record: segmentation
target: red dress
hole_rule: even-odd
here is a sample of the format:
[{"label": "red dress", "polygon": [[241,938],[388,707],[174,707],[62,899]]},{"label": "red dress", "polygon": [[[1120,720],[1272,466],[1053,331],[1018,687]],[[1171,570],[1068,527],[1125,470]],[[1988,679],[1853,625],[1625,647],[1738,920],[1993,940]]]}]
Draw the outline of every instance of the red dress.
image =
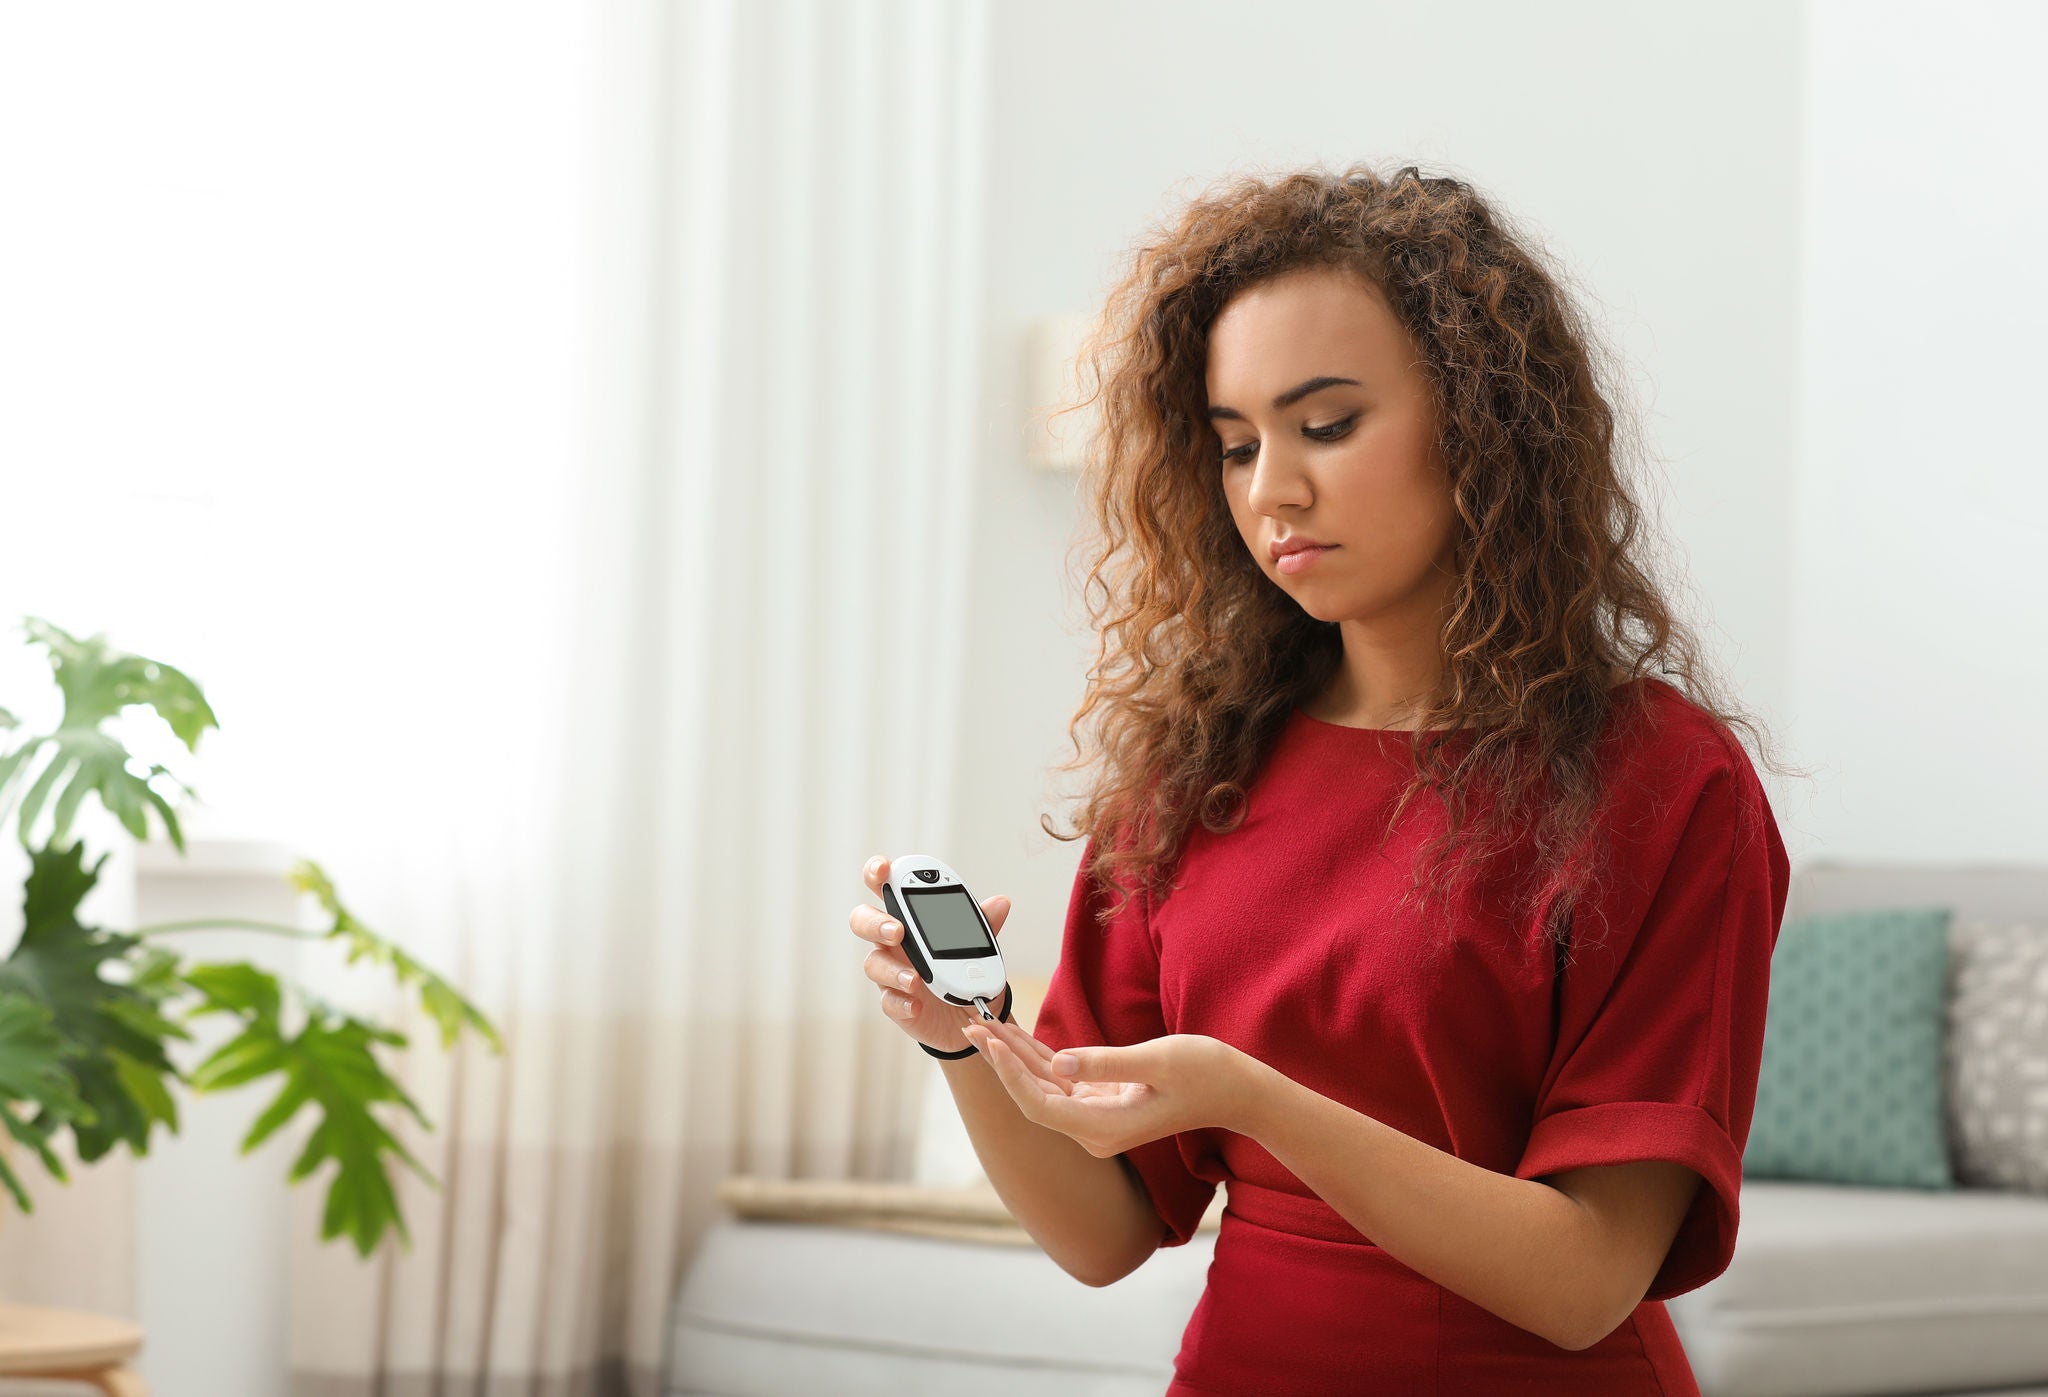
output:
[{"label": "red dress", "polygon": [[1177,1134],[1126,1151],[1162,1220],[1162,1246],[1186,1244],[1220,1183],[1227,1199],[1203,1295],[1184,1332],[1168,1397],[1362,1393],[1698,1394],[1693,1374],[1662,1301],[1720,1275],[1734,1251],[1741,1170],[1761,1055],[1770,962],[1787,895],[1789,864],[1767,799],[1743,748],[1666,682],[1646,677],[1648,708],[1637,720],[1610,723],[1597,759],[1618,777],[1600,808],[1612,860],[1574,916],[1572,957],[1559,973],[1551,949],[1483,883],[1437,917],[1449,925],[1440,945],[1419,935],[1412,909],[1390,916],[1418,845],[1445,827],[1440,803],[1427,792],[1412,799],[1384,852],[1375,847],[1411,767],[1406,733],[1344,727],[1294,713],[1250,786],[1243,825],[1226,835],[1194,827],[1168,896],[1135,895],[1106,927],[1094,917],[1113,902],[1077,874],[1058,963],[1033,1030],[1050,1047],[1129,1044],[1176,1032],[1225,1040],[1298,1082],[1456,1156],[1526,1180],[1581,1166],[1654,1159],[1685,1163],[1705,1179],[1644,1299],[1617,1329],[1584,1351],[1565,1350],[1442,1287],[1375,1246],[1250,1137],[1213,1127]]}]

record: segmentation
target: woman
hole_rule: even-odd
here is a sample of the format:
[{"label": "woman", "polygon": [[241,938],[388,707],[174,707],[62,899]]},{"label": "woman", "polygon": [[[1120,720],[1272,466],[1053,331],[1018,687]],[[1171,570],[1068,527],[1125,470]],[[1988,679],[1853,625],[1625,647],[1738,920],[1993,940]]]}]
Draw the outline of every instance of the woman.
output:
[{"label": "woman", "polygon": [[1106,548],[1088,576],[1102,647],[1077,723],[1099,709],[1101,773],[1069,837],[1088,837],[1053,978],[1034,1027],[982,1023],[901,975],[900,929],[865,903],[852,916],[887,1011],[944,1066],[991,1184],[1042,1247],[1077,1278],[1101,1286],[1191,1235],[1220,1183],[1227,1197],[1205,1292],[1183,1335],[1170,1394],[1698,1392],[1662,1300],[1710,1281],[1728,1265],[1788,864],[1770,807],[1726,707],[1648,569],[1584,323],[1524,239],[1463,182],[1355,167],[1231,181],[1141,248],[1088,347],[1102,423],[1089,473]]}]

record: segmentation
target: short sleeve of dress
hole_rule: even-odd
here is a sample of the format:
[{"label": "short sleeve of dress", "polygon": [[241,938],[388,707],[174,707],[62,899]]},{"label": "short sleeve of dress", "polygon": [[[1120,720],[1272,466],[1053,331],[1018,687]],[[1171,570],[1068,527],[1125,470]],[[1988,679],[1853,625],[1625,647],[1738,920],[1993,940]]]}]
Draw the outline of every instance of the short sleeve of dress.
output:
[{"label": "short sleeve of dress", "polygon": [[[1059,957],[1033,1025],[1034,1036],[1055,1050],[1080,1046],[1123,1046],[1166,1036],[1159,995],[1159,962],[1149,927],[1150,899],[1142,889],[1131,891],[1118,915],[1103,923],[1098,915],[1116,904],[1119,893],[1091,888],[1087,870],[1095,842],[1088,841],[1069,901]],[[1193,1175],[1180,1151],[1177,1136],[1170,1135],[1129,1148],[1121,1156],[1132,1164],[1163,1225],[1162,1247],[1189,1242],[1214,1195],[1217,1183]]]},{"label": "short sleeve of dress", "polygon": [[[1557,987],[1557,1036],[1535,1105],[1534,1124],[1514,1176],[1531,1179],[1581,1167],[1661,1159],[1687,1165],[1704,1179],[1644,1299],[1661,1300],[1697,1288],[1726,1270],[1734,1252],[1744,1149],[1754,1106],[1766,1016],[1770,964],[1788,889],[1789,865],[1768,801],[1740,746],[1728,741],[1705,774],[1630,802],[1608,829],[1615,848],[1596,896],[1602,914],[1585,946],[1575,944]],[[1585,923],[1575,916],[1574,943]]]}]

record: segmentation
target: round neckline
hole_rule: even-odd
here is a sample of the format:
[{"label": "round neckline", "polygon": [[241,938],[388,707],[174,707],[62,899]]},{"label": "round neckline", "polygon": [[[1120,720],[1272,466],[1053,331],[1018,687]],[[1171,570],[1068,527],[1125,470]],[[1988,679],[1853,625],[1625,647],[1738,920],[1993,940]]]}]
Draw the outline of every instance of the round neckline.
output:
[{"label": "round neckline", "polygon": [[[1297,705],[1292,711],[1295,717],[1315,727],[1340,732],[1367,734],[1382,738],[1395,737],[1404,738],[1416,736],[1419,732],[1440,733],[1447,737],[1470,734],[1478,731],[1477,725],[1468,725],[1457,728],[1420,730],[1412,729],[1363,727],[1332,722],[1315,717]],[[1615,694],[1635,683],[1642,682],[1650,676],[1637,676],[1610,689],[1610,694]]]},{"label": "round neckline", "polygon": [[1435,729],[1425,730],[1390,728],[1376,728],[1337,723],[1319,719],[1298,707],[1292,710],[1296,717],[1316,727],[1339,731],[1386,737],[1411,737],[1420,732],[1440,732],[1446,735],[1470,733],[1477,730],[1475,726],[1469,725],[1452,729]]}]

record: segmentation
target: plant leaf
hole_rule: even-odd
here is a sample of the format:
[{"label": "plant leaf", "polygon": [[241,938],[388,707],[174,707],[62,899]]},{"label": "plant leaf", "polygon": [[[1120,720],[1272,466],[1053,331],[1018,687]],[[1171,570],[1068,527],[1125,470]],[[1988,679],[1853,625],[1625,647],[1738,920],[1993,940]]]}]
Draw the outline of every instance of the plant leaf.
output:
[{"label": "plant leaf", "polygon": [[98,793],[103,806],[138,840],[149,837],[144,801],[156,807],[174,844],[183,851],[183,838],[171,806],[151,783],[163,776],[188,797],[194,793],[159,763],[140,776],[129,769],[133,758],[117,740],[99,730],[100,723],[134,704],[152,707],[192,752],[205,729],[219,726],[198,685],[175,667],[110,648],[102,634],[82,640],[46,621],[30,616],[23,625],[30,642],[45,646],[64,701],[64,712],[55,733],[36,737],[0,762],[0,819],[5,817],[8,788],[34,753],[46,744],[55,750],[21,800],[17,830],[24,848],[29,847],[31,830],[53,791],[57,793],[48,845],[64,844],[78,807],[87,793]]},{"label": "plant leaf", "polygon": [[302,892],[314,894],[334,922],[326,936],[347,944],[349,965],[363,959],[389,968],[400,983],[419,983],[422,1008],[439,1024],[442,1048],[451,1048],[465,1025],[475,1030],[497,1055],[503,1053],[502,1040],[486,1016],[442,978],[393,943],[366,927],[341,904],[331,880],[315,862],[301,859],[291,869],[287,878]]},{"label": "plant leaf", "polygon": [[308,1101],[312,1099],[311,1087],[302,1077],[288,1078],[278,1095],[252,1125],[241,1143],[240,1149],[243,1154],[250,1153],[294,1115]]},{"label": "plant leaf", "polygon": [[322,1239],[346,1235],[365,1258],[388,1231],[395,1230],[408,1249],[411,1241],[387,1168],[393,1155],[435,1188],[439,1182],[375,1116],[373,1106],[394,1102],[430,1131],[432,1126],[413,1099],[387,1074],[372,1045],[406,1043],[403,1035],[334,1010],[311,997],[305,1025],[294,1036],[284,1034],[275,979],[242,964],[192,967],[185,975],[208,999],[199,1012],[232,1012],[243,1016],[244,1029],[193,1070],[190,1080],[194,1091],[222,1090],[276,1072],[283,1084],[242,1140],[241,1152],[251,1152],[310,1103],[320,1116],[290,1170],[295,1183],[331,1160],[335,1165],[323,1213]]},{"label": "plant leaf", "polygon": [[195,1091],[225,1090],[287,1067],[289,1055],[285,1041],[279,1037],[274,1025],[252,1024],[239,1035],[223,1045],[192,1071],[190,1083]]},{"label": "plant leaf", "polygon": [[124,1141],[138,1157],[147,1154],[153,1122],[168,1119],[162,1108],[166,1077],[180,1078],[163,1050],[160,975],[143,989],[104,978],[100,969],[111,960],[127,968],[126,955],[141,944],[135,936],[82,926],[75,915],[109,854],[87,869],[80,844],[34,850],[25,886],[23,935],[0,968],[0,987],[29,996],[49,1010],[61,1060],[90,1112],[64,1118],[44,1104],[30,1124],[69,1124],[82,1160],[93,1162]]},{"label": "plant leaf", "polygon": [[[0,1115],[10,1136],[35,1151],[47,1170],[61,1182],[68,1178],[59,1157],[49,1148],[48,1139],[58,1123],[90,1116],[92,1110],[78,1094],[73,1077],[62,1067],[62,1044],[47,1006],[14,988],[0,988]],[[24,1214],[34,1209],[21,1181],[0,1156],[0,1179]],[[42,1108],[41,1123],[22,1121],[12,1109],[15,1101],[33,1102]]]},{"label": "plant leaf", "polygon": [[32,735],[18,748],[0,757],[0,815],[4,815],[11,789],[17,775],[26,768],[31,758],[50,739],[42,735]]},{"label": "plant leaf", "polygon": [[184,982],[201,992],[201,1003],[187,1014],[188,1019],[215,1012],[228,1012],[251,1017],[275,1027],[280,1019],[281,989],[275,977],[247,963],[196,963],[180,972]]},{"label": "plant leaf", "polygon": [[118,1080],[140,1107],[146,1120],[162,1120],[174,1134],[178,1129],[178,1114],[175,1099],[164,1084],[164,1074],[157,1072],[118,1049],[109,1049],[109,1055],[113,1063]]}]

